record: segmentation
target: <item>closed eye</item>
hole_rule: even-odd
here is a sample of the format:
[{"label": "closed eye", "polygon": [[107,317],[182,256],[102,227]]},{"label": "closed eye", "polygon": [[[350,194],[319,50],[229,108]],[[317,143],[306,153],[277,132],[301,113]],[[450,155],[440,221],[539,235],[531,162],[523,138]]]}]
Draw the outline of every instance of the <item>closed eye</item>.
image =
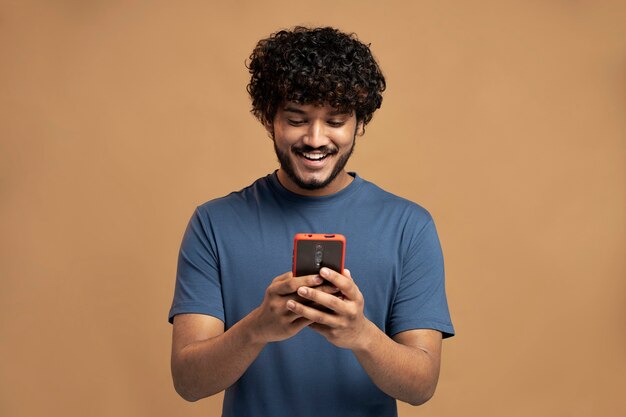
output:
[{"label": "closed eye", "polygon": [[306,121],[304,120],[288,119],[288,124],[294,126],[300,126],[306,123]]},{"label": "closed eye", "polygon": [[345,121],[340,121],[330,120],[332,121],[328,121],[327,124],[332,127],[340,127],[344,125],[345,123]]}]

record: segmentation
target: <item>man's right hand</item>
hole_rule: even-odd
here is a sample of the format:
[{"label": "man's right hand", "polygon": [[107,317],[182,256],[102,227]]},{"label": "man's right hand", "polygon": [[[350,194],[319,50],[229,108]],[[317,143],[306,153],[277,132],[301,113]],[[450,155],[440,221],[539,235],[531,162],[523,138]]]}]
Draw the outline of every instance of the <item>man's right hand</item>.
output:
[{"label": "man's right hand", "polygon": [[288,310],[286,304],[292,299],[304,304],[309,301],[296,294],[297,289],[303,286],[314,287],[321,291],[331,294],[337,293],[338,289],[328,283],[320,284],[322,279],[315,275],[294,278],[290,272],[275,278],[266,290],[264,299],[259,307],[225,331],[223,322],[219,319],[208,315],[198,314],[182,314],[174,317],[172,352],[172,372],[175,388],[180,395],[189,401],[194,401],[217,393],[227,388],[240,378],[268,342],[283,340],[293,336],[312,322]]},{"label": "man's right hand", "polygon": [[[299,277],[293,277],[292,272],[287,272],[275,278],[266,290],[263,302],[251,314],[254,324],[254,332],[256,341],[264,343],[279,341],[292,337],[305,327],[309,325],[312,321],[298,316],[287,308],[287,301],[301,298],[296,294],[297,289],[303,286],[310,287],[319,287],[323,282],[322,278],[318,275],[311,275]],[[330,293],[332,289],[324,290]]]}]

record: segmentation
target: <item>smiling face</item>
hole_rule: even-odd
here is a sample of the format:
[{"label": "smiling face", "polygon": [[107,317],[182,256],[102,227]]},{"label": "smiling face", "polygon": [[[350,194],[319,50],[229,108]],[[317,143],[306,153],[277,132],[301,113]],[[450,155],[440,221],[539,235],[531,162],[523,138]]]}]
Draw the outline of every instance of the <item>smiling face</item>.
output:
[{"label": "smiling face", "polygon": [[310,104],[303,105],[288,102],[278,108],[272,126],[267,126],[273,138],[275,150],[281,166],[278,172],[278,177],[282,185],[291,191],[303,195],[318,196],[332,194],[347,186],[353,179],[344,169],[354,147],[357,128],[361,128],[353,112],[349,113],[341,112],[327,105],[317,106]]}]

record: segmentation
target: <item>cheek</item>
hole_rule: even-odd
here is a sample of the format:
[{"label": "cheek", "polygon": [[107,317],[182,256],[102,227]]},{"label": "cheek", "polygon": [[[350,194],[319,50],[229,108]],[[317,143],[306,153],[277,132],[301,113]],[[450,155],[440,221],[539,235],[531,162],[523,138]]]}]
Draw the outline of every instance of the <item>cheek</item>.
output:
[{"label": "cheek", "polygon": [[274,139],[276,143],[280,146],[291,146],[292,144],[297,143],[301,134],[297,131],[290,129],[277,128],[274,133]]},{"label": "cheek", "polygon": [[342,132],[342,135],[337,137],[338,141],[337,144],[343,147],[351,147],[352,144],[355,139],[355,136],[353,131],[345,131],[347,132]]},{"label": "cheek", "polygon": [[281,134],[279,133],[281,132],[275,132],[274,138],[275,146],[282,149],[289,147],[289,142],[285,136]]}]

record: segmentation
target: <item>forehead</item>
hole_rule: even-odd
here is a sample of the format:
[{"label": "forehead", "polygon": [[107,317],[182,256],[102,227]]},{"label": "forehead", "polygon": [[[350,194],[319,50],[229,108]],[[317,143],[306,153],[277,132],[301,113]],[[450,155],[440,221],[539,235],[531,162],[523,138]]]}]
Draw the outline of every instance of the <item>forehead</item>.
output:
[{"label": "forehead", "polygon": [[295,102],[287,101],[280,105],[278,109],[279,112],[307,115],[321,115],[328,116],[347,115],[349,116],[353,114],[352,110],[339,109],[327,104],[320,105],[312,104],[300,104]]}]

